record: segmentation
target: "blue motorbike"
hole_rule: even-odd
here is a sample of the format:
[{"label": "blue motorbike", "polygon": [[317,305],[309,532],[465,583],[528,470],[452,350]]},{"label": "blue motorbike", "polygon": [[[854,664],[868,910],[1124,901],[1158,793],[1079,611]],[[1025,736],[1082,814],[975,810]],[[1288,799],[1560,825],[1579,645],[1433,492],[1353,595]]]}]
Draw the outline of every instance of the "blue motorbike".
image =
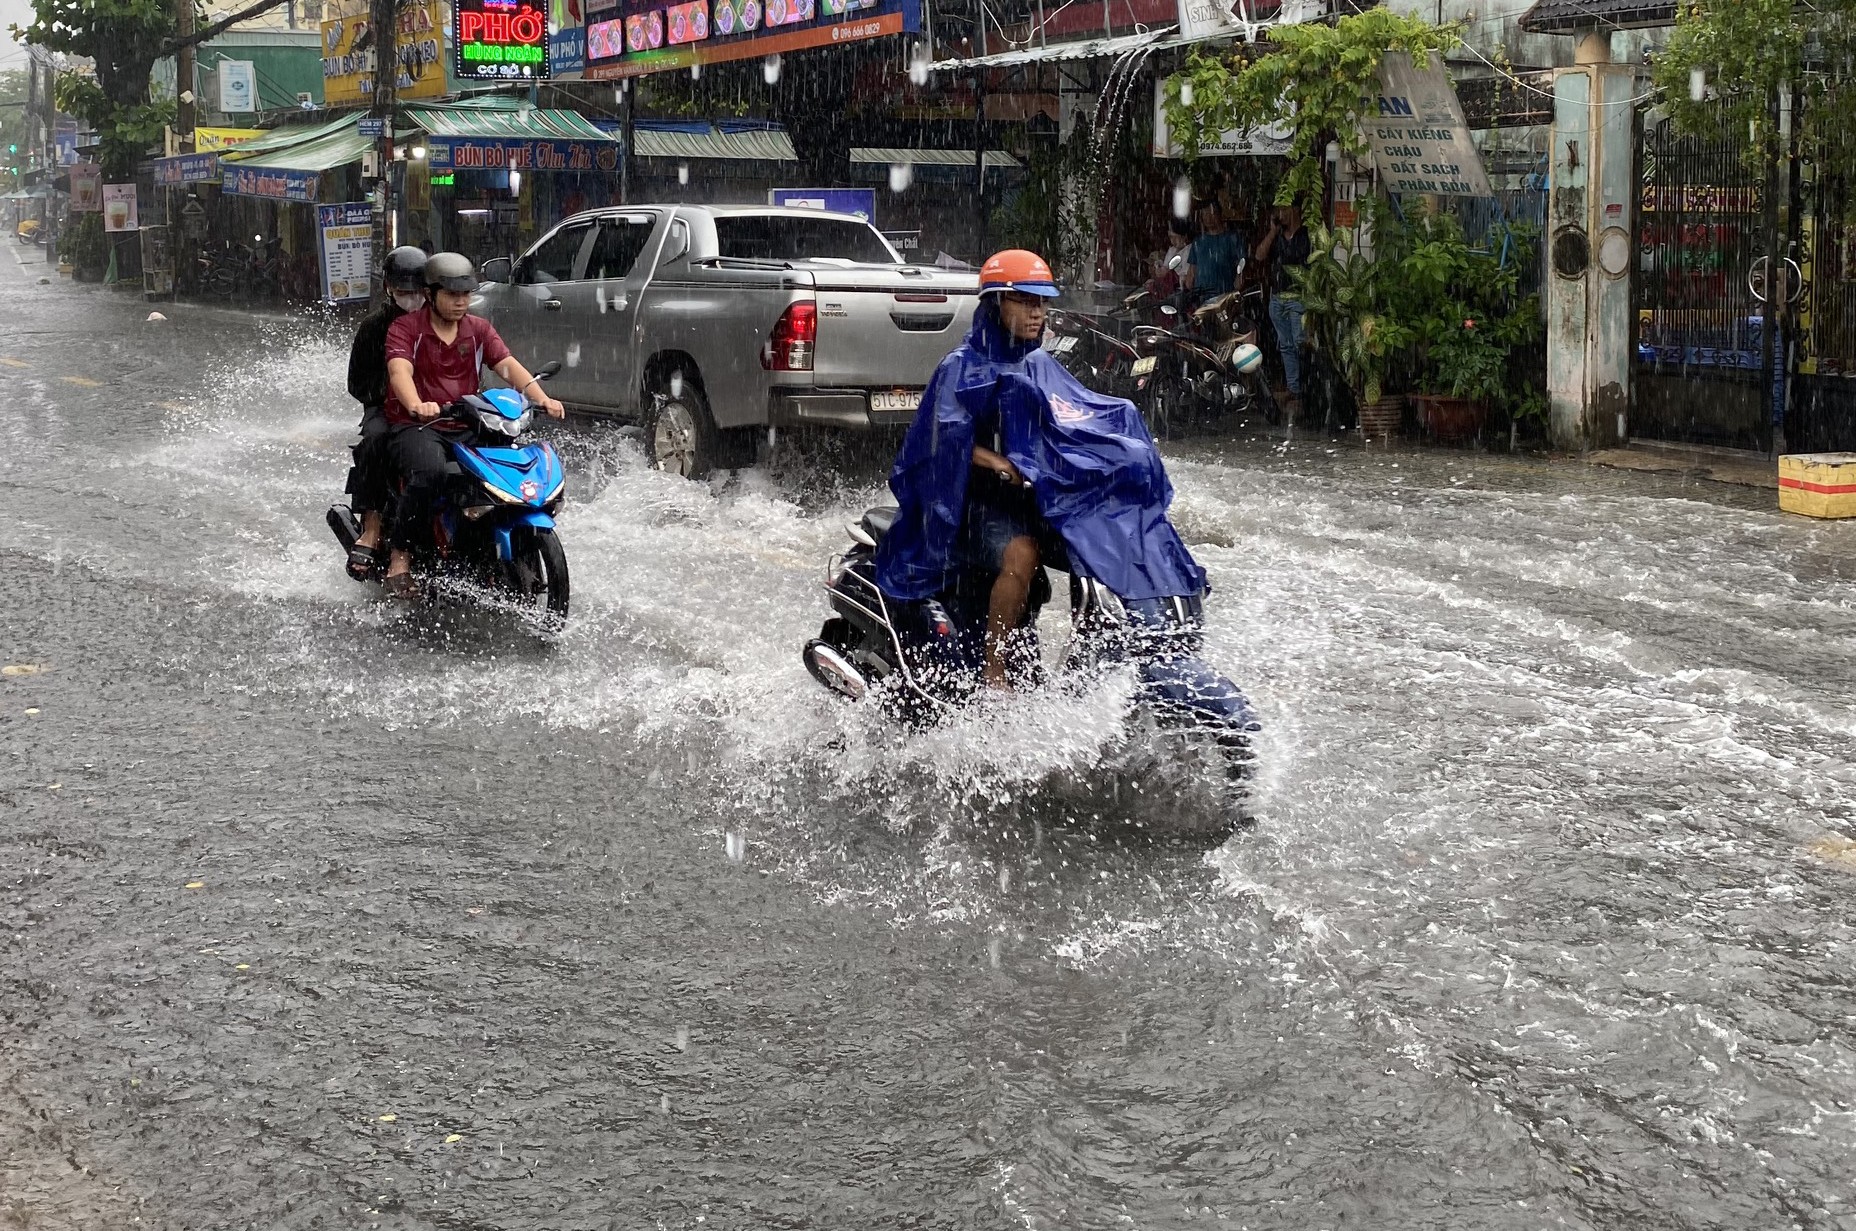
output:
[{"label": "blue motorbike", "polygon": [[[972,700],[982,688],[984,636],[992,577],[965,575],[935,599],[904,603],[884,593],[876,580],[875,547],[895,523],[897,508],[870,509],[849,530],[853,546],[828,564],[827,591],[833,614],[801,654],[809,673],[830,691],[856,701],[872,695],[896,719],[914,725],[932,724]],[[1134,720],[1161,740],[1174,740],[1158,760],[1167,764],[1189,759],[1223,778],[1231,796],[1241,799],[1254,757],[1251,738],[1262,727],[1242,690],[1201,658],[1203,639],[1202,595],[1125,601],[1095,579],[1070,573],[1072,633],[1058,670],[1080,680],[1120,664],[1133,666],[1137,679]],[[1027,608],[1008,667],[1017,688],[1037,688],[1047,682],[1035,634],[1039,613],[1054,595],[1048,570],[1041,566],[1033,579]],[[1060,570],[1069,562],[1051,559]]]},{"label": "blue motorbike", "polygon": [[[544,626],[556,629],[565,624],[570,602],[569,566],[556,532],[555,516],[565,499],[565,473],[560,457],[549,442],[519,442],[533,421],[533,410],[516,389],[493,389],[474,394],[445,408],[436,421],[460,424],[462,431],[446,434],[450,457],[445,484],[435,505],[430,547],[415,555],[413,570],[439,583],[460,583],[507,596],[535,614]],[[350,506],[336,503],[327,511],[327,522],[346,553],[351,551],[362,530]],[[536,374],[545,377],[559,368],[553,365]]]}]

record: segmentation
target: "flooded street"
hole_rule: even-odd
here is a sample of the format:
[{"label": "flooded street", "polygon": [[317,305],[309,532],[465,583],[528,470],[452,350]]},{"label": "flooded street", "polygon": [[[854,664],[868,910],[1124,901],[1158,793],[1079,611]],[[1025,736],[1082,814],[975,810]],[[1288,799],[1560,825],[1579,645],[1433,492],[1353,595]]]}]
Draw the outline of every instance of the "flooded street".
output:
[{"label": "flooded street", "polygon": [[1140,792],[1091,790],[1118,696],[1020,697],[928,735],[905,736],[816,686],[797,653],[824,616],[823,567],[881,478],[795,462],[708,487],[648,471],[634,442],[608,427],[548,428],[569,462],[573,620],[554,646],[494,613],[404,614],[346,578],[322,511],[340,492],[357,411],[344,395],[345,329],[178,304],[157,324],[139,298],[55,281],[0,254],[1,661],[25,668],[0,683],[0,1224],[36,1228],[1283,1228],[1856,1228],[1856,914],[1856,525],[1781,517],[1765,492],[1465,452],[1368,452],[1318,441],[1185,444],[1169,454],[1179,528],[1212,577],[1206,657],[1248,690],[1265,723],[1250,826],[1213,851],[1139,841]]}]

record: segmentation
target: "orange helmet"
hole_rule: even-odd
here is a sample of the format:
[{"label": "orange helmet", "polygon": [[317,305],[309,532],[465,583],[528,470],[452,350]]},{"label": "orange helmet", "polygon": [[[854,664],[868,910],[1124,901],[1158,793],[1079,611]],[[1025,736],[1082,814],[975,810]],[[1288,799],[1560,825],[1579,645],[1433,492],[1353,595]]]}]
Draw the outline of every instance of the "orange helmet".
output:
[{"label": "orange helmet", "polygon": [[980,271],[980,291],[982,295],[992,292],[1014,291],[1045,297],[1056,297],[1060,293],[1048,264],[1035,253],[1022,249],[1010,249],[996,253],[985,262]]}]

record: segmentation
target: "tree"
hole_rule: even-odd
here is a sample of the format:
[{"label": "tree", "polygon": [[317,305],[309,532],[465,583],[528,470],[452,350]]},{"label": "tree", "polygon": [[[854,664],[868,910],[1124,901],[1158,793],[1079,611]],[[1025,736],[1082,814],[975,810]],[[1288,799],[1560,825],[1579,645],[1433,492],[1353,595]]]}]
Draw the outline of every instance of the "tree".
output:
[{"label": "tree", "polygon": [[1292,128],[1291,167],[1278,194],[1278,203],[1300,202],[1311,217],[1319,216],[1324,187],[1322,165],[1327,141],[1336,140],[1347,154],[1361,157],[1368,149],[1361,121],[1365,106],[1374,93],[1382,56],[1389,51],[1407,52],[1421,65],[1432,50],[1447,51],[1460,41],[1457,25],[1435,26],[1421,19],[1376,8],[1337,18],[1334,22],[1273,27],[1266,44],[1240,45],[1224,51],[1193,51],[1184,71],[1168,83],[1168,123],[1189,158],[1225,131],[1260,127],[1286,119]]},{"label": "tree", "polygon": [[208,24],[197,21],[194,34],[179,36],[174,0],[34,0],[34,21],[27,27],[11,26],[13,39],[92,61],[94,76],[63,72],[58,79],[57,102],[60,109],[88,123],[99,135],[104,178],[115,183],[131,179],[142,153],[161,136],[174,111],[172,100],[150,100],[150,78],[154,64],[185,46],[203,43],[241,21],[248,20],[282,4],[286,0],[262,0]]},{"label": "tree", "polygon": [[1654,79],[1673,121],[1685,132],[1747,134],[1746,158],[1755,166],[1771,167],[1787,156],[1777,100],[1794,92],[1802,104],[1795,121],[1801,153],[1835,175],[1856,173],[1856,147],[1850,139],[1856,124],[1856,89],[1838,87],[1849,80],[1856,57],[1856,0],[1690,0],[1682,5],[1668,45],[1654,60]]}]

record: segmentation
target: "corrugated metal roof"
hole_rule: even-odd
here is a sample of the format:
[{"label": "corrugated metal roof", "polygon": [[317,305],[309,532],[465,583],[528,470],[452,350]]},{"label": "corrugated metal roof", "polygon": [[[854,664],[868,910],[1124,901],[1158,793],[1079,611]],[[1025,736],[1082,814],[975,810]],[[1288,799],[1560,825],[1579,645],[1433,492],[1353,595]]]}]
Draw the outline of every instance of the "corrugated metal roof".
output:
[{"label": "corrugated metal roof", "polygon": [[798,162],[790,137],[784,131],[766,130],[727,132],[713,129],[705,133],[659,130],[639,126],[634,129],[635,154],[640,157],[688,159],[723,159]]},{"label": "corrugated metal roof", "polygon": [[1176,27],[1168,26],[1155,30],[1116,36],[1064,42],[1004,51],[976,57],[935,62],[930,67],[938,72],[972,68],[1000,68],[1035,63],[1048,63],[1083,59],[1112,57],[1150,45],[1156,45],[1175,32]]},{"label": "corrugated metal roof", "polygon": [[[850,150],[849,161],[854,164],[910,164],[920,166],[954,166],[972,168],[975,162],[975,151],[952,149],[923,149],[872,147],[855,147]],[[1006,151],[990,150],[985,153],[985,166],[990,168],[1017,169],[1021,164]]]},{"label": "corrugated metal roof", "polygon": [[533,108],[499,110],[477,107],[460,108],[406,108],[401,113],[401,120],[435,138],[444,137],[522,140],[560,138],[603,142],[612,141],[613,137],[576,112]]},{"label": "corrugated metal roof", "polygon": [[376,145],[372,139],[361,136],[352,116],[348,117],[343,127],[299,144],[255,150],[252,145],[235,147],[220,154],[222,162],[281,170],[320,172],[359,161],[363,153]]},{"label": "corrugated metal roof", "polygon": [[1666,26],[1674,23],[1678,5],[1671,0],[1539,0],[1518,23],[1523,30],[1534,33],[1567,34],[1590,29],[1606,30]]},{"label": "corrugated metal roof", "polygon": [[289,126],[273,129],[236,147],[242,153],[252,153],[294,146],[335,133],[345,128],[352,128],[355,122],[354,115],[346,115],[318,124]]}]

